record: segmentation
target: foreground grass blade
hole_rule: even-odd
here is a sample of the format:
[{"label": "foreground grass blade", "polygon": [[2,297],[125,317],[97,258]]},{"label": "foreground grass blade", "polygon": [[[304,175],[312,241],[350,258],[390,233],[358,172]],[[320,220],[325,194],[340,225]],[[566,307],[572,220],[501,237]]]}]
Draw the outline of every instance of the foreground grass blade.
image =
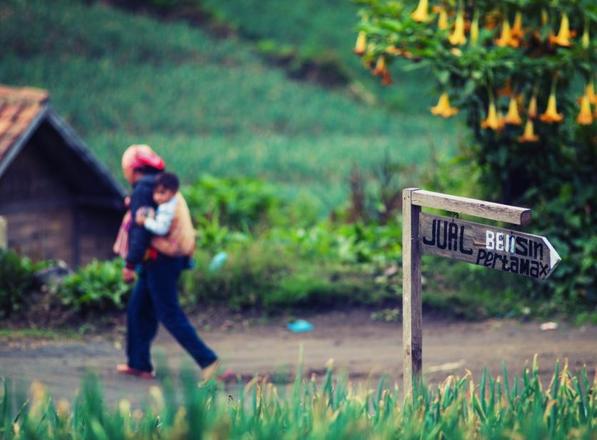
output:
[{"label": "foreground grass blade", "polygon": [[594,439],[597,416],[597,382],[590,383],[586,369],[576,375],[556,364],[550,386],[544,389],[541,384],[538,367],[523,371],[522,382],[515,376],[511,387],[507,369],[503,367],[503,377],[493,378],[484,370],[477,388],[470,373],[461,378],[450,376],[436,388],[417,383],[412,398],[402,400],[396,387],[388,388],[384,379],[371,389],[365,386],[355,387],[346,378],[335,375],[331,365],[321,379],[297,376],[293,384],[280,389],[260,378],[255,378],[242,389],[230,393],[219,388],[215,382],[198,383],[196,375],[191,369],[183,369],[177,386],[166,366],[158,368],[159,385],[151,386],[147,403],[135,409],[124,399],[112,410],[104,403],[101,384],[95,376],[85,377],[72,409],[63,402],[54,403],[41,384],[32,384],[29,400],[24,400],[8,381],[3,381],[0,399],[0,439],[91,439],[96,440],[209,438],[300,439],[373,438],[452,439],[486,438],[491,439]]}]

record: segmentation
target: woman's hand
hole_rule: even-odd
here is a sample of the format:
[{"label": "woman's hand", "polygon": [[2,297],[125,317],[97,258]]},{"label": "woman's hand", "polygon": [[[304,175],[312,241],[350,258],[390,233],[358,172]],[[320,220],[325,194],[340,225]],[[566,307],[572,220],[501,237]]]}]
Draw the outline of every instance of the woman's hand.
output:
[{"label": "woman's hand", "polygon": [[145,211],[141,209],[139,209],[136,214],[135,220],[138,225],[143,226],[147,217],[147,215]]},{"label": "woman's hand", "polygon": [[135,281],[136,275],[135,270],[124,267],[122,270],[122,278],[125,283],[129,284]]}]

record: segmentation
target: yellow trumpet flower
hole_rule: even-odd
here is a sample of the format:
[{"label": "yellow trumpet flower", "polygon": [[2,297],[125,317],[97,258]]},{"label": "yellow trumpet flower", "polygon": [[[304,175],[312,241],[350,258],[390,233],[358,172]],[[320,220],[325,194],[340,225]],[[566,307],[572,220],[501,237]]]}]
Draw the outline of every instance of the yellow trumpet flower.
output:
[{"label": "yellow trumpet flower", "polygon": [[500,12],[498,9],[494,9],[489,11],[485,14],[485,21],[484,28],[490,30],[492,30],[496,28],[499,22]]},{"label": "yellow trumpet flower", "polygon": [[376,76],[383,76],[387,69],[385,58],[382,54],[381,56],[378,57],[373,73]]},{"label": "yellow trumpet flower", "polygon": [[566,13],[562,13],[562,16],[559,31],[556,36],[551,35],[549,39],[551,43],[559,46],[566,47],[571,46],[571,41],[572,36],[569,27],[569,21],[568,17]]},{"label": "yellow trumpet flower", "polygon": [[386,53],[390,55],[399,56],[402,54],[402,50],[393,45],[392,46],[388,46],[385,50],[385,54]]},{"label": "yellow trumpet flower", "polygon": [[518,136],[518,141],[522,143],[527,143],[536,142],[540,139],[539,138],[534,132],[534,128],[533,123],[531,119],[527,119],[527,121],[524,128],[523,134],[519,137]]},{"label": "yellow trumpet flower", "polygon": [[542,9],[541,12],[541,24],[542,26],[546,26],[549,22],[549,14],[546,9]]},{"label": "yellow trumpet flower", "polygon": [[522,14],[520,11],[516,12],[515,17],[512,28],[511,29],[511,35],[513,38],[520,39],[524,36],[524,31],[522,27]]},{"label": "yellow trumpet flower", "polygon": [[522,121],[519,113],[517,101],[516,101],[515,97],[512,97],[509,103],[508,112],[504,120],[504,124],[517,125],[521,125]]},{"label": "yellow trumpet flower", "polygon": [[495,103],[491,99],[488,107],[487,116],[485,120],[481,122],[481,128],[489,128],[496,131],[500,129],[500,122],[497,113]]},{"label": "yellow trumpet flower", "polygon": [[382,55],[378,57],[373,73],[376,76],[380,77],[383,85],[388,85],[392,84],[392,80],[391,75],[387,67],[385,57],[386,56]]},{"label": "yellow trumpet flower", "polygon": [[445,91],[440,97],[438,101],[437,105],[431,108],[431,113],[435,115],[447,118],[451,117],[457,114],[460,111],[456,108],[451,106],[448,95]]},{"label": "yellow trumpet flower", "polygon": [[593,122],[593,116],[591,111],[589,95],[588,97],[586,94],[581,97],[580,110],[576,120],[578,124],[583,125],[591,125]]},{"label": "yellow trumpet flower", "polygon": [[556,96],[554,90],[549,94],[547,106],[545,112],[539,117],[542,122],[549,123],[559,123],[563,121],[563,115],[557,112],[557,105]]},{"label": "yellow trumpet flower", "polygon": [[355,54],[360,56],[364,55],[366,51],[367,41],[366,33],[362,31],[361,30],[358,35],[355,46],[354,51]]},{"label": "yellow trumpet flower", "polygon": [[381,81],[382,85],[387,86],[391,85],[393,82],[393,80],[389,71],[386,69],[382,74],[382,79]]},{"label": "yellow trumpet flower", "polygon": [[411,18],[416,21],[419,22],[427,22],[429,19],[429,15],[428,11],[429,7],[428,4],[428,0],[420,0],[418,5],[415,11],[411,14]]},{"label": "yellow trumpet flower", "polygon": [[581,38],[582,47],[587,50],[590,46],[590,41],[589,26],[586,22],[583,34]]},{"label": "yellow trumpet flower", "polygon": [[385,49],[385,53],[389,55],[397,56],[401,56],[408,59],[412,59],[413,55],[410,51],[399,48],[395,46],[389,46]]},{"label": "yellow trumpet flower", "polygon": [[437,13],[438,15],[438,20],[437,24],[439,30],[446,30],[449,28],[448,15],[446,8],[442,6],[437,6],[433,8],[433,11]]},{"label": "yellow trumpet flower", "polygon": [[512,37],[511,27],[506,17],[502,22],[502,28],[500,37],[495,41],[495,44],[500,47],[504,47],[509,46],[515,48],[519,47],[520,43],[517,39]]},{"label": "yellow trumpet flower", "polygon": [[471,23],[470,32],[470,41],[471,45],[476,46],[478,41],[479,33],[479,18],[477,12],[475,12]]},{"label": "yellow trumpet flower", "polygon": [[529,118],[536,118],[537,116],[537,99],[536,95],[533,95],[530,100],[527,113]]},{"label": "yellow trumpet flower", "polygon": [[453,45],[462,45],[466,43],[465,31],[464,14],[463,10],[464,9],[460,8],[457,14],[455,21],[455,25],[453,33],[449,36],[448,41]]},{"label": "yellow trumpet flower", "polygon": [[503,86],[497,91],[498,96],[505,96],[509,97],[513,95],[513,91],[510,78],[509,80],[508,78],[507,80]]}]

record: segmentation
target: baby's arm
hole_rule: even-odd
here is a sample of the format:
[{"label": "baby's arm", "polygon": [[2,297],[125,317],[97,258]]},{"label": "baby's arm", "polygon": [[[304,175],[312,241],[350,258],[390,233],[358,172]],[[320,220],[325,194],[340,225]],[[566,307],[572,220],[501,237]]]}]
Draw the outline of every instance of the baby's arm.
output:
[{"label": "baby's arm", "polygon": [[170,229],[173,218],[174,218],[176,205],[176,199],[172,197],[172,200],[158,206],[155,217],[153,218],[149,217],[145,218],[144,225],[145,228],[154,234],[162,236],[167,235]]}]

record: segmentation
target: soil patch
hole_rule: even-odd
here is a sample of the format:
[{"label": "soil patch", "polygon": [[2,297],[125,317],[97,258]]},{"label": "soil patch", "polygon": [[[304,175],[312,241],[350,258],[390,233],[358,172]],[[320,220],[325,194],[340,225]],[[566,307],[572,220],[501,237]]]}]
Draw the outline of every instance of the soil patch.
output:
[{"label": "soil patch", "polygon": [[[311,315],[306,317],[314,326],[314,331],[302,334],[291,333],[286,328],[286,319],[279,318],[264,322],[239,315],[217,316],[196,315],[193,319],[202,338],[220,354],[224,368],[231,369],[242,381],[257,375],[282,383],[293,377],[302,350],[302,361],[306,375],[323,373],[327,360],[333,359],[336,370],[347,373],[352,380],[376,382],[383,374],[401,385],[402,359],[402,332],[400,323],[384,323],[372,321],[368,310],[354,310]],[[424,361],[425,379],[435,384],[451,374],[464,375],[467,368],[478,378],[485,367],[494,375],[501,374],[502,366],[508,366],[510,376],[519,375],[525,366],[530,366],[534,354],[538,355],[544,384],[548,384],[556,360],[568,360],[571,370],[576,371],[585,366],[592,377],[597,367],[597,326],[575,327],[560,323],[556,330],[542,331],[538,322],[524,323],[507,320],[489,320],[481,322],[463,322],[425,316],[424,321]],[[98,335],[73,339],[0,337],[0,376],[27,383],[37,378],[47,385],[54,396],[70,399],[75,395],[82,377],[90,370],[99,375],[105,387],[106,399],[111,403],[125,397],[134,402],[142,402],[152,381],[144,381],[115,374],[115,365],[124,360],[123,326],[117,325],[110,330]],[[154,353],[160,352],[165,355],[171,368],[176,371],[191,360],[162,327],[153,347]]]}]

